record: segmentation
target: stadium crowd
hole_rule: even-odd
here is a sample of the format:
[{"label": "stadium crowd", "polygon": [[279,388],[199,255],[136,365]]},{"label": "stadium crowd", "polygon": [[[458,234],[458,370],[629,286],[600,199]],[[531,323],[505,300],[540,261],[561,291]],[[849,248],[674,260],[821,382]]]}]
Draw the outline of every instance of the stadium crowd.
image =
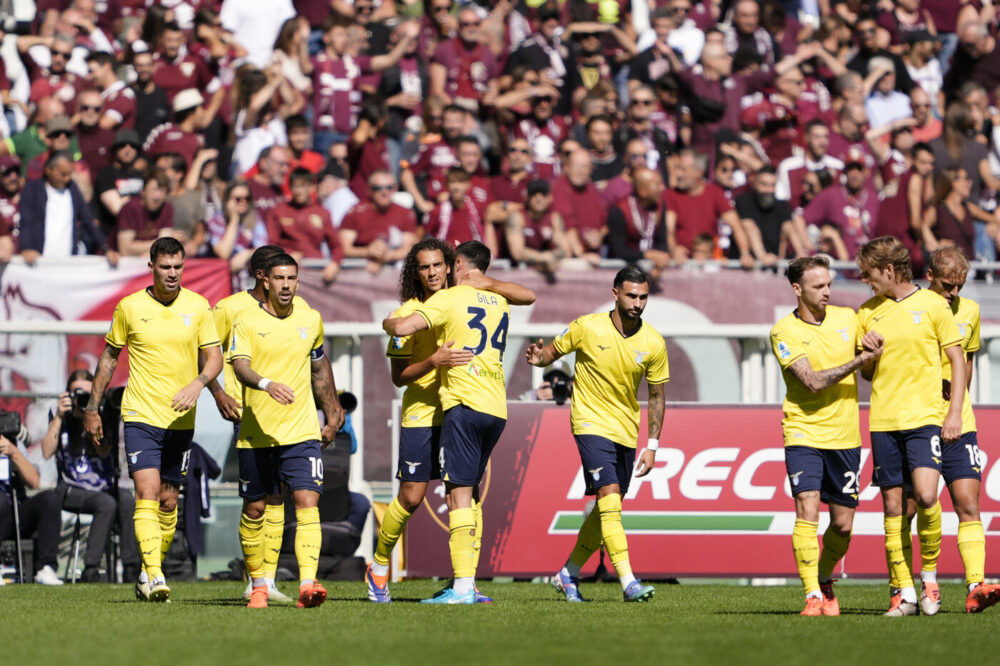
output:
[{"label": "stadium crowd", "polygon": [[430,235],[451,243],[480,239],[497,255],[553,275],[568,258],[585,267],[604,258],[650,262],[654,274],[690,260],[737,259],[746,267],[822,252],[846,261],[874,236],[894,235],[907,245],[919,273],[927,251],[957,244],[972,259],[995,260],[1000,221],[995,195],[1000,186],[1000,111],[993,105],[1000,74],[996,11],[990,2],[945,0],[704,0],[502,1],[399,0],[42,0],[31,17],[15,2],[5,21],[0,93],[6,109],[0,124],[0,258],[105,253],[112,264],[122,255],[143,255],[161,235],[179,238],[189,255],[228,259],[239,286],[250,284],[246,263],[252,249],[271,242],[322,264],[325,281],[335,280],[343,258],[353,257],[373,271],[400,261],[419,238]]}]

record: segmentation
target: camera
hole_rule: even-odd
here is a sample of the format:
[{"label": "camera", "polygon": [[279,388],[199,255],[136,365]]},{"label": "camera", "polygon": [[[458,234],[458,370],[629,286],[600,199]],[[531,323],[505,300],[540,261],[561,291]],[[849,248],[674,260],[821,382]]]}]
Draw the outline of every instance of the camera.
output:
[{"label": "camera", "polygon": [[[121,407],[122,399],[125,389],[124,387],[117,387],[106,392],[104,398],[98,408],[99,412],[103,414],[106,405],[114,411],[120,411]],[[74,408],[84,412],[90,400],[91,393],[81,388],[77,388],[72,391],[71,396]]]},{"label": "camera", "polygon": [[19,413],[0,409],[0,435],[6,438],[12,442],[16,442],[21,435],[22,429],[21,417]]},{"label": "camera", "polygon": [[557,373],[552,375],[550,382],[551,389],[554,402],[558,405],[564,405],[570,396],[571,388],[569,380],[562,374]]},{"label": "camera", "polygon": [[80,388],[76,388],[72,392],[71,396],[74,408],[78,409],[81,411],[85,410],[90,399],[91,393]]}]

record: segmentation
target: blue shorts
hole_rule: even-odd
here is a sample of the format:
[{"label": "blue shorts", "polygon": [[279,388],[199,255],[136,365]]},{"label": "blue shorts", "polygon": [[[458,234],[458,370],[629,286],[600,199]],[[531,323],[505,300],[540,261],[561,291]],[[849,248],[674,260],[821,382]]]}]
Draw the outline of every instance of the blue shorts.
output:
[{"label": "blue shorts", "polygon": [[239,496],[245,499],[256,500],[269,495],[280,494],[283,481],[292,492],[299,490],[311,490],[321,494],[323,490],[323,466],[320,443],[317,439],[297,444],[264,448],[238,448],[239,476]]},{"label": "blue shorts", "polygon": [[440,469],[440,444],[441,426],[428,427],[400,428],[399,455],[397,478],[403,481],[424,482],[441,478]]},{"label": "blue shorts", "polygon": [[180,486],[186,477],[193,434],[193,430],[170,430],[136,422],[125,422],[124,427],[124,439],[127,462],[130,476],[137,471],[148,469],[159,469],[161,480]]},{"label": "blue shorts", "polygon": [[860,465],[860,447],[848,449],[831,450],[805,446],[785,446],[786,469],[790,482],[793,496],[806,491],[819,491],[822,502],[854,508],[858,506]]},{"label": "blue shorts", "polygon": [[981,480],[982,456],[978,447],[977,432],[965,432],[957,442],[945,443],[942,448],[942,476],[947,484],[960,479],[972,479]]},{"label": "blue shorts", "polygon": [[446,411],[440,437],[441,457],[441,477],[447,483],[458,486],[474,486],[478,484],[484,473],[491,454],[505,427],[506,420],[495,416],[479,412],[460,404]]},{"label": "blue shorts", "polygon": [[619,485],[622,496],[627,493],[632,475],[637,449],[618,444],[606,438],[595,435],[574,435],[583,466],[587,495],[594,495],[599,487],[615,484]]},{"label": "blue shorts", "polygon": [[941,426],[929,425],[909,430],[881,432],[871,432],[871,437],[873,460],[873,485],[880,487],[904,486],[909,480],[913,470],[922,467],[931,468],[941,473]]}]

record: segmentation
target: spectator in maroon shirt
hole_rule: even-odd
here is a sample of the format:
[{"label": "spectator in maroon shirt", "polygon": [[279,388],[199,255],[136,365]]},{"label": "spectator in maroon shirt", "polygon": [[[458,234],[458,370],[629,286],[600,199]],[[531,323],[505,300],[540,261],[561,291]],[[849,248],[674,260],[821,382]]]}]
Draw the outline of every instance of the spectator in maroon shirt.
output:
[{"label": "spectator in maroon shirt", "polygon": [[702,234],[707,234],[717,238],[719,221],[728,226],[739,253],[740,262],[745,269],[751,267],[754,262],[746,235],[736,212],[721,188],[704,180],[708,167],[708,157],[694,150],[684,149],[679,155],[676,165],[676,189],[666,191],[664,197],[667,209],[666,220],[668,236],[668,244],[674,262],[681,265],[690,257],[695,238]]},{"label": "spectator in maroon shirt", "polygon": [[390,169],[388,145],[385,130],[387,119],[385,102],[377,97],[372,97],[365,101],[358,118],[357,126],[351,134],[348,148],[349,170],[351,174],[350,187],[357,197],[362,201],[369,199],[368,186],[369,177],[377,171]]},{"label": "spectator in maroon shirt", "polygon": [[481,26],[483,20],[476,5],[469,5],[459,11],[458,34],[455,38],[438,43],[430,65],[430,92],[444,97],[450,101],[478,113],[480,105],[492,105],[497,95],[497,78],[500,73],[499,65],[493,52],[484,42]]},{"label": "spectator in maroon shirt", "polygon": [[505,210],[511,210],[518,211],[523,209],[527,196],[527,187],[533,176],[537,176],[532,160],[532,148],[528,140],[524,138],[515,138],[508,143],[506,154],[505,167],[502,173],[493,177],[490,186],[491,199],[507,204]]},{"label": "spectator in maroon shirt", "polygon": [[489,248],[494,257],[499,250],[494,226],[486,222],[485,213],[485,205],[480,205],[469,195],[472,185],[472,176],[462,167],[456,166],[449,169],[446,178],[448,197],[434,208],[425,227],[427,235],[456,246],[466,241],[475,240],[482,242]]},{"label": "spectator in maroon shirt", "polygon": [[315,175],[303,168],[297,168],[290,176],[292,195],[291,202],[278,204],[266,218],[268,242],[283,248],[298,261],[303,258],[312,259],[330,259],[322,272],[322,278],[325,284],[333,283],[339,271],[343,250],[336,231],[333,227],[329,214],[323,207],[315,203],[313,192],[316,181]]},{"label": "spectator in maroon shirt", "polygon": [[116,234],[118,250],[123,256],[146,256],[154,241],[161,237],[173,236],[173,208],[167,200],[169,185],[168,177],[162,171],[156,170],[147,179],[139,197],[131,199],[122,207],[118,217],[118,225]]},{"label": "spectator in maroon shirt", "polygon": [[[559,212],[566,224],[568,241],[573,256],[587,259],[592,265],[597,265],[601,259],[600,254],[607,230],[607,210],[600,192],[591,180],[592,166],[590,154],[582,149],[576,149],[566,159],[563,173],[553,184],[553,194],[555,202],[555,210]],[[559,150],[569,147],[565,142]]]},{"label": "spectator in maroon shirt", "polygon": [[291,169],[291,159],[289,150],[282,146],[272,146],[262,150],[257,162],[257,173],[247,181],[253,196],[253,203],[259,214],[266,220],[272,210],[285,201],[283,190],[284,183]]},{"label": "spectator in maroon shirt", "polygon": [[640,167],[633,174],[633,192],[610,208],[608,214],[608,257],[621,259],[632,264],[643,259],[654,262],[650,277],[658,281],[660,274],[670,264],[671,256],[668,250],[666,226],[662,198],[664,187],[659,172]]},{"label": "spectator in maroon shirt", "polygon": [[393,203],[392,199],[397,187],[395,178],[390,171],[383,169],[372,173],[368,179],[369,200],[359,203],[351,209],[343,219],[339,228],[339,238],[345,257],[367,258],[369,272],[376,273],[384,266],[404,259],[417,239],[417,223],[413,211]]},{"label": "spectator in maroon shirt", "polygon": [[144,151],[151,159],[163,153],[176,153],[184,157],[186,163],[191,164],[197,152],[204,145],[204,139],[198,131],[204,126],[205,112],[203,107],[204,98],[196,89],[189,89],[180,92],[175,96],[172,104],[174,121],[153,129],[148,136],[144,145]]},{"label": "spectator in maroon shirt", "polygon": [[19,212],[20,192],[22,185],[20,170],[20,161],[16,156],[2,155],[0,159],[0,263],[7,263],[17,250],[14,238],[19,226]]},{"label": "spectator in maroon shirt", "polygon": [[[933,251],[938,248],[953,246],[960,248],[968,256],[975,256],[974,242],[976,234],[973,222],[973,216],[968,206],[972,188],[972,180],[963,168],[945,170],[937,175],[934,196],[923,216],[923,223],[928,249]],[[991,235],[996,235],[995,230]]]},{"label": "spectator in maroon shirt", "polygon": [[[517,137],[527,140],[532,149],[532,160],[535,166],[535,173],[539,178],[552,179],[560,173],[557,151],[558,143],[569,135],[569,128],[566,118],[553,113],[559,94],[554,87],[538,83],[540,78],[539,73],[529,70],[524,73],[525,79],[517,86],[497,99],[496,108],[501,117],[510,117],[510,122],[503,123],[508,144]],[[530,100],[527,113],[518,113],[518,107]],[[535,83],[524,84],[532,77]]]},{"label": "spectator in maroon shirt", "polygon": [[553,209],[552,187],[548,181],[536,179],[527,184],[527,203],[523,211],[513,215],[505,227],[506,241],[511,260],[532,266],[552,280],[560,260],[568,256],[570,252],[568,241],[565,232],[565,225],[561,215]]},{"label": "spectator in maroon shirt", "polygon": [[68,34],[58,34],[53,37],[40,37],[26,34],[17,38],[17,49],[26,56],[31,86],[28,100],[36,103],[42,98],[52,96],[60,100],[67,108],[68,112],[73,113],[76,94],[88,85],[86,79],[67,70],[67,66],[73,55],[75,41],[73,36]]},{"label": "spectator in maroon shirt", "polygon": [[102,104],[100,94],[96,89],[86,89],[79,94],[77,100],[76,127],[77,139],[83,161],[87,166],[92,178],[96,178],[97,174],[111,164],[112,158],[111,151],[114,138],[114,132],[99,125],[101,118]]},{"label": "spectator in maroon shirt", "polygon": [[154,83],[167,94],[168,99],[171,103],[177,95],[183,91],[194,89],[204,95],[210,96],[205,107],[202,127],[208,126],[214,118],[222,104],[225,92],[219,79],[211,73],[204,61],[188,52],[184,32],[176,22],[166,22],[160,40],[160,48],[155,57]]},{"label": "spectator in maroon shirt", "polygon": [[111,54],[104,52],[94,52],[89,55],[87,59],[90,80],[100,93],[102,104],[101,116],[99,123],[101,128],[111,130],[132,128],[135,124],[136,110],[136,101],[134,91],[117,77],[114,71],[115,60]]},{"label": "spectator in maroon shirt", "polygon": [[824,251],[840,260],[847,261],[853,260],[859,248],[871,238],[871,229],[878,226],[879,208],[879,197],[869,178],[869,171],[861,151],[853,150],[846,155],[843,181],[820,192],[805,209],[802,215],[806,224],[820,227]]},{"label": "spectator in maroon shirt", "polygon": [[434,181],[443,182],[446,171],[456,163],[456,148],[458,140],[463,135],[469,115],[468,110],[450,103],[442,110],[441,135],[435,140],[429,140],[421,145],[416,156],[411,163],[404,163],[399,179],[402,186],[414,199],[417,210],[424,213],[430,212],[437,203],[434,199],[435,193],[430,186]]}]

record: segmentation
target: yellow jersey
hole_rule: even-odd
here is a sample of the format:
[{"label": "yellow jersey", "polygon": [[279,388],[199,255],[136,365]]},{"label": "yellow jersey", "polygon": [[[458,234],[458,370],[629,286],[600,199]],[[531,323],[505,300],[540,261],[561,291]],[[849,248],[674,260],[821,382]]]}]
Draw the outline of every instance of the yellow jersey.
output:
[{"label": "yellow jersey", "polygon": [[[963,358],[967,354],[972,354],[980,349],[980,308],[978,303],[968,298],[958,297],[954,298],[950,308],[962,339]],[[975,416],[972,409],[969,391],[965,391],[962,408],[962,434],[977,431]],[[950,381],[951,373],[951,362],[942,351],[942,376],[944,380]]]},{"label": "yellow jersey", "polygon": [[143,289],[125,297],[116,305],[110,330],[105,339],[114,348],[127,348],[130,375],[122,401],[122,419],[126,422],[136,422],[170,430],[192,430],[195,424],[195,407],[183,412],[175,412],[170,404],[178,391],[193,381],[199,375],[198,350],[220,345],[208,300],[195,292],[181,288],[176,298],[168,304],[161,303],[152,296],[151,289]]},{"label": "yellow jersey", "polygon": [[[260,303],[252,294],[250,290],[244,290],[226,297],[218,301],[213,311],[215,325],[223,351],[229,349],[233,325],[238,315],[248,308],[259,307]],[[231,364],[225,362],[223,372],[224,388],[227,394],[235,400],[242,406],[243,388],[241,383],[236,378]],[[295,295],[293,302],[293,307],[309,307],[305,300]]]},{"label": "yellow jersey", "polygon": [[637,446],[640,411],[637,394],[641,379],[645,374],[648,384],[655,385],[669,381],[669,369],[666,347],[663,337],[648,324],[641,323],[639,329],[629,337],[624,337],[614,325],[610,313],[601,312],[582,316],[573,321],[552,343],[555,349],[561,356],[576,351],[575,376],[571,405],[571,427],[574,435],[596,435],[632,449]]},{"label": "yellow jersey", "polygon": [[772,329],[770,335],[772,350],[782,369],[787,391],[783,405],[783,430],[785,446],[806,446],[822,449],[849,449],[861,446],[856,376],[852,372],[835,384],[813,394],[790,371],[791,365],[806,357],[815,371],[837,368],[854,359],[859,341],[857,316],[851,308],[828,306],[823,321],[818,324],[805,323],[795,311],[781,319]]},{"label": "yellow jersey", "polygon": [[[440,384],[438,373],[435,369],[407,384],[403,397],[401,427],[429,427],[441,425],[443,418],[440,401],[438,395]],[[410,336],[391,336],[387,347],[386,356],[392,359],[408,360],[414,363],[422,361],[434,354],[439,347],[434,329],[420,331]],[[390,316],[395,317],[405,317],[415,312],[423,303],[418,299],[414,298],[405,302]]]},{"label": "yellow jersey", "polygon": [[962,338],[947,302],[941,295],[918,287],[915,292],[898,301],[884,296],[873,297],[861,306],[858,315],[861,336],[870,331],[876,331],[884,337],[884,351],[877,363],[873,377],[870,416],[870,430],[877,432],[908,430],[928,425],[942,425],[946,414],[946,405],[942,397],[941,350],[961,344]]},{"label": "yellow jersey", "polygon": [[473,352],[475,358],[469,365],[441,368],[440,402],[443,412],[461,403],[471,409],[503,419],[507,419],[506,389],[503,365],[503,354],[506,347],[509,322],[509,305],[504,297],[491,292],[478,290],[468,285],[460,285],[437,292],[415,308],[432,329],[438,328],[438,342],[455,340],[455,348],[464,348]]},{"label": "yellow jersey", "polygon": [[320,438],[320,428],[312,386],[311,361],[323,358],[323,326],[320,314],[311,308],[293,306],[292,312],[282,319],[271,314],[261,306],[245,310],[238,315],[229,348],[229,363],[241,358],[249,360],[251,368],[262,377],[289,386],[296,397],[290,405],[279,404],[265,391],[243,385],[243,410],[237,444],[238,448],[263,448],[295,444]]}]

